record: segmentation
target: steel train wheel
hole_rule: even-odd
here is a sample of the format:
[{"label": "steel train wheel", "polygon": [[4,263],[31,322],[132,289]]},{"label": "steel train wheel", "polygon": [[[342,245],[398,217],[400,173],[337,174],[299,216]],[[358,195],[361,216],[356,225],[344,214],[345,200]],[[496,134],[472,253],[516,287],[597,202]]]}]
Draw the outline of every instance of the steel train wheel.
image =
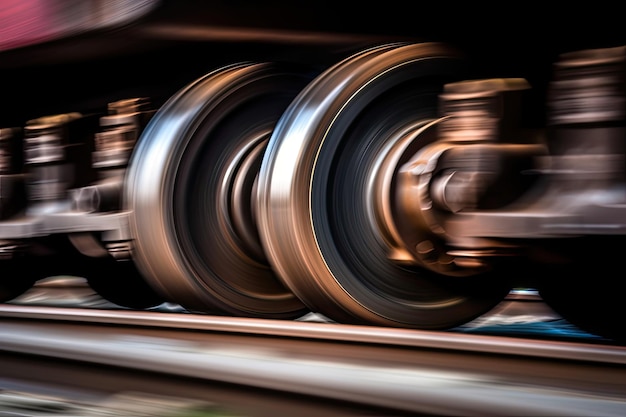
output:
[{"label": "steel train wheel", "polygon": [[267,318],[297,318],[309,311],[276,277],[267,262],[259,241],[254,212],[253,190],[263,152],[274,125],[288,104],[310,79],[297,70],[281,69],[278,65],[245,63],[222,68],[199,79],[176,94],[156,113],[142,135],[130,163],[125,196],[127,207],[132,211],[131,229],[135,239],[134,259],[149,283],[169,300],[192,310]]},{"label": "steel train wheel", "polygon": [[539,294],[547,304],[566,320],[583,330],[615,341],[626,342],[626,327],[624,326],[625,306],[619,268],[614,264],[622,258],[625,241],[623,237],[605,237],[601,239],[585,238],[574,241],[566,248],[570,261],[549,266],[541,265],[543,279],[538,284]]},{"label": "steel train wheel", "polygon": [[259,179],[259,228],[263,243],[275,269],[286,284],[313,310],[341,322],[435,329],[449,328],[468,321],[486,312],[503,299],[509,289],[492,276],[463,278],[472,285],[456,285],[432,272],[393,261],[389,257],[390,250],[374,215],[378,203],[374,201],[376,170],[384,154],[405,131],[412,131],[437,116],[437,98],[445,80],[455,72],[457,60],[454,53],[439,44],[394,44],[371,49],[350,57],[322,74],[296,98],[276,127],[266,150]]}]

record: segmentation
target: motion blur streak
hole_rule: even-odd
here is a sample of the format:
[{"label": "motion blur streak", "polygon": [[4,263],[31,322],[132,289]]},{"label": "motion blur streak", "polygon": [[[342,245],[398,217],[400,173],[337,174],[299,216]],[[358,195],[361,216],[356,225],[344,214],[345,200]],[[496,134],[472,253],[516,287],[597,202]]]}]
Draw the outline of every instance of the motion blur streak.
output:
[{"label": "motion blur streak", "polygon": [[4,0],[0,6],[0,50],[6,50],[54,40],[90,30],[110,27],[123,24],[131,21],[153,9],[157,4],[159,0],[73,0],[69,1],[57,0]]}]

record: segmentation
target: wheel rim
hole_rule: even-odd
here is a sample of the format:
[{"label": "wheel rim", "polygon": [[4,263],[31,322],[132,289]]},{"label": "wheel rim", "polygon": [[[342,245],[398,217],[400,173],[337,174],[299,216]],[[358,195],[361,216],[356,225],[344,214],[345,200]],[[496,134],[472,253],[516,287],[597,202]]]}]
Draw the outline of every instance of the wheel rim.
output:
[{"label": "wheel rim", "polygon": [[390,249],[376,220],[377,203],[372,200],[372,185],[381,152],[394,146],[390,143],[436,116],[437,97],[444,80],[455,68],[455,54],[438,44],[400,45],[396,44],[368,50],[349,58],[322,74],[294,100],[274,131],[265,154],[259,180],[259,221],[262,241],[275,269],[286,283],[310,308],[338,321],[421,328],[449,328],[468,321],[484,313],[500,301],[509,289],[505,286],[478,285],[472,289],[449,286],[433,274],[389,259]]},{"label": "wheel rim", "polygon": [[269,64],[240,64],[220,69],[196,81],[171,98],[157,113],[146,128],[132,157],[127,181],[126,204],[132,212],[130,224],[135,241],[134,259],[149,283],[170,300],[192,310],[274,318],[293,318],[301,316],[308,310],[276,277],[265,259],[255,228],[253,190],[263,150],[274,125],[286,107],[308,80],[297,71],[285,70]]}]

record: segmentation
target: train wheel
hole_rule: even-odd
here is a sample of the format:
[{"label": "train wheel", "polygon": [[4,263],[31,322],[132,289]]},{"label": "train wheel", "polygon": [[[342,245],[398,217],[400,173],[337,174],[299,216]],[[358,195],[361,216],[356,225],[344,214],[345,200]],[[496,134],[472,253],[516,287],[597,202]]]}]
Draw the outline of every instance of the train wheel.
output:
[{"label": "train wheel", "polygon": [[616,273],[615,263],[623,256],[624,238],[616,236],[614,239],[606,238],[595,241],[591,239],[582,239],[569,246],[569,253],[575,255],[569,258],[576,260],[558,265],[542,266],[544,278],[538,284],[539,294],[548,305],[569,322],[587,332],[620,342],[626,342],[626,329],[623,322],[625,315],[625,305],[623,299],[623,291]]},{"label": "train wheel", "polygon": [[346,322],[429,329],[450,328],[468,321],[486,312],[503,299],[509,289],[493,276],[464,278],[465,285],[457,285],[436,273],[393,260],[378,219],[376,195],[384,195],[375,188],[381,186],[378,173],[387,153],[409,132],[414,132],[436,117],[438,94],[457,68],[456,54],[440,44],[393,44],[370,49],[346,59],[323,73],[294,100],[274,131],[265,154],[259,179],[259,228],[263,243],[275,269],[288,287],[312,309],[340,322]]},{"label": "train wheel", "polygon": [[245,63],[222,68],[197,80],[172,97],[155,115],[143,133],[130,163],[125,196],[128,208],[132,211],[131,229],[135,239],[134,258],[140,270],[152,286],[169,300],[191,310],[245,316],[272,318],[297,318],[309,311],[277,278],[266,261],[256,228],[254,195],[253,191],[263,152],[272,129],[287,105],[310,79],[298,70],[282,69],[277,65]]}]

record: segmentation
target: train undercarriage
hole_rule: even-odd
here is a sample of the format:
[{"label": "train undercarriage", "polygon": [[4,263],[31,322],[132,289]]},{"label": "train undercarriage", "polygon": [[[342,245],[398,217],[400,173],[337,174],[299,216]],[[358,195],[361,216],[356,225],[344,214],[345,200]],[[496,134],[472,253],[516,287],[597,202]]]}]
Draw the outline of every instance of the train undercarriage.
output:
[{"label": "train undercarriage", "polygon": [[[143,16],[128,24],[0,50],[0,75],[6,109],[0,119],[0,299],[9,302],[46,276],[82,275],[101,296],[124,307],[144,309],[170,301],[195,312],[274,319],[296,319],[313,310],[337,322],[437,330],[465,324],[490,310],[514,288],[536,288],[547,303],[568,320],[586,330],[617,341],[626,341],[620,277],[625,272],[619,259],[626,239],[626,41],[612,34],[604,39],[567,37],[568,41],[546,47],[542,30],[526,41],[533,54],[513,42],[505,52],[493,44],[475,45],[481,37],[466,26],[416,39],[419,29],[397,35],[389,28],[360,22],[363,35],[297,28],[239,26],[218,17],[242,18],[258,10],[246,2],[223,14],[185,2],[158,3]],[[123,6],[125,2],[93,2],[87,4]],[[176,12],[183,13],[185,25],[175,24]]]}]

